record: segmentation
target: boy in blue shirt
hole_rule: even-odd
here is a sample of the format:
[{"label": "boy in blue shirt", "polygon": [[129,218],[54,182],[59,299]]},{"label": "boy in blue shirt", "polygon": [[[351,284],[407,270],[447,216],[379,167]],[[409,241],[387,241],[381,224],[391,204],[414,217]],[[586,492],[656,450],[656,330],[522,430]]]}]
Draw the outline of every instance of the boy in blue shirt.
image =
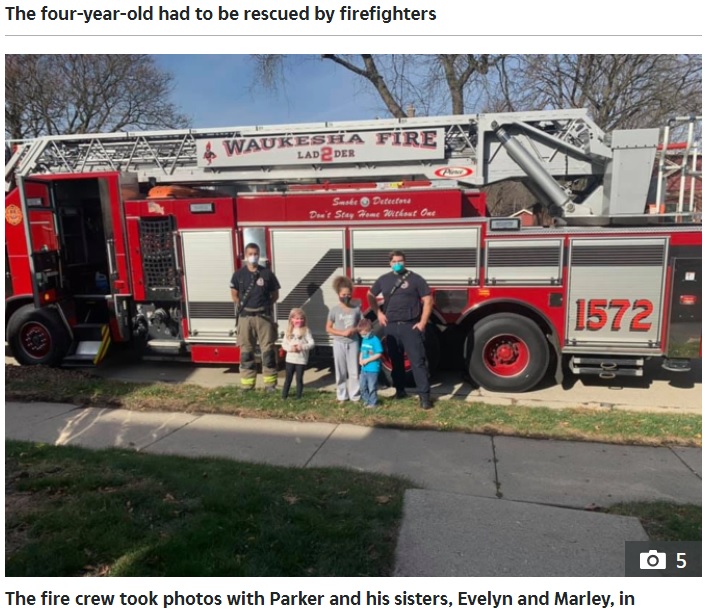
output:
[{"label": "boy in blue shirt", "polygon": [[361,395],[362,400],[365,404],[366,408],[374,408],[377,404],[377,386],[380,369],[380,360],[383,352],[383,348],[380,339],[373,334],[372,323],[370,320],[364,318],[359,321],[357,327],[362,339],[359,358],[359,363],[361,367],[360,383]]}]

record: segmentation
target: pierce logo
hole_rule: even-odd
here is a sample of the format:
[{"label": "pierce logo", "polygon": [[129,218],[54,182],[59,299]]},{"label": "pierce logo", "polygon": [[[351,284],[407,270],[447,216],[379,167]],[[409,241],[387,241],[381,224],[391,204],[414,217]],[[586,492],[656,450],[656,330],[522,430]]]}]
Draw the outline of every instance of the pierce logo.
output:
[{"label": "pierce logo", "polygon": [[460,178],[468,176],[473,173],[473,169],[465,167],[452,166],[454,167],[448,167],[440,168],[433,173],[438,177],[443,178]]},{"label": "pierce logo", "polygon": [[360,204],[362,208],[367,208],[370,204],[370,199],[367,197],[362,197],[360,200]]}]

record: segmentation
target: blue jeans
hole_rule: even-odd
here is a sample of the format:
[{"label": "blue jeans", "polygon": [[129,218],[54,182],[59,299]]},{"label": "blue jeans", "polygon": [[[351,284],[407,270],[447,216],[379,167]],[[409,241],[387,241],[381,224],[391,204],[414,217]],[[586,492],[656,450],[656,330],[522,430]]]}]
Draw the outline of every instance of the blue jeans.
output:
[{"label": "blue jeans", "polygon": [[375,372],[363,372],[362,370],[360,377],[361,400],[368,406],[375,406],[377,403],[377,386],[379,373]]}]

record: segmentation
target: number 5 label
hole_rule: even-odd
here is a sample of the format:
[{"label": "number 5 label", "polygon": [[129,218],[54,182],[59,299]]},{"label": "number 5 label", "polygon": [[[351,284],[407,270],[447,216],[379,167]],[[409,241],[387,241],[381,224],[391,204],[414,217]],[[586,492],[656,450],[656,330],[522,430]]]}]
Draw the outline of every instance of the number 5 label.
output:
[{"label": "number 5 label", "polygon": [[675,566],[679,569],[683,569],[686,567],[687,563],[684,557],[685,557],[686,553],[682,552],[678,552],[677,555],[677,566]]}]

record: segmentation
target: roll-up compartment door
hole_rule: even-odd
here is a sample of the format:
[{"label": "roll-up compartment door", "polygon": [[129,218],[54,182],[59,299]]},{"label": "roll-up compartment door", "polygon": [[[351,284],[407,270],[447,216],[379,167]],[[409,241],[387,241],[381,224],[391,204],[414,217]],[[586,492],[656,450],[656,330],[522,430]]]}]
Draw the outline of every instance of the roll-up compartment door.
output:
[{"label": "roll-up compartment door", "polygon": [[185,231],[180,233],[183,253],[188,322],[191,341],[206,340],[224,342],[234,342],[235,314],[235,306],[231,299],[230,282],[234,269],[233,233],[229,230],[211,230],[207,231]]},{"label": "roll-up compartment door", "polygon": [[667,256],[667,238],[627,238],[572,239],[570,252],[568,308],[566,346],[621,346],[654,352],[660,350],[663,293]]},{"label": "roll-up compartment door", "polygon": [[421,275],[431,284],[471,284],[477,282],[479,265],[479,227],[457,228],[440,227],[423,229],[354,229],[352,233],[353,263],[353,275],[358,282],[370,284],[389,269],[388,253],[394,250],[403,250],[406,256],[407,268]]}]

